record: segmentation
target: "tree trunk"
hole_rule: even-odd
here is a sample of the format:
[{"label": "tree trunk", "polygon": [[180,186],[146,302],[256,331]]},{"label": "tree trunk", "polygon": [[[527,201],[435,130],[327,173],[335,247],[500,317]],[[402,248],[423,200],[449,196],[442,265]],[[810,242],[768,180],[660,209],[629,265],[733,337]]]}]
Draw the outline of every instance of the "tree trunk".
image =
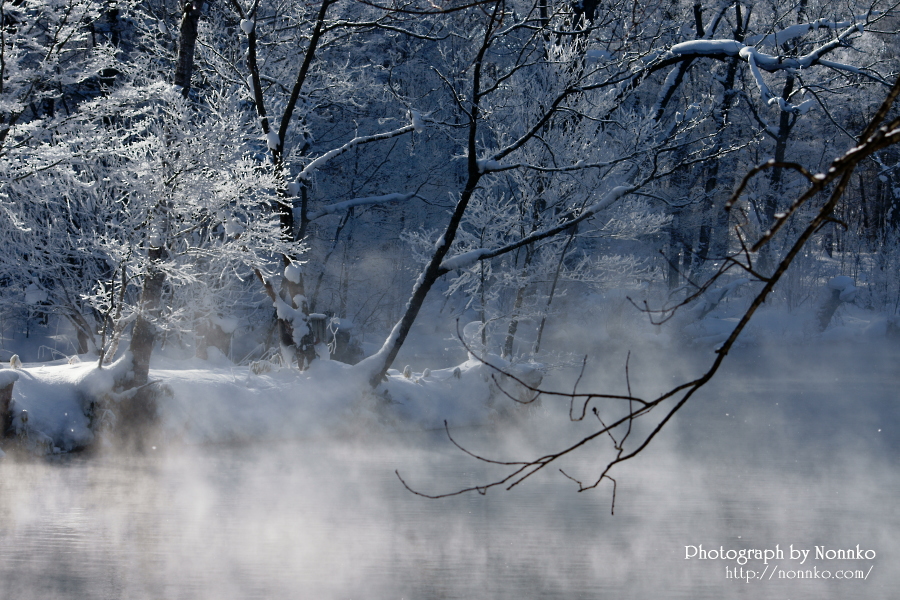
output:
[{"label": "tree trunk", "polygon": [[134,377],[132,381],[132,387],[140,387],[148,383],[150,360],[156,336],[156,328],[153,321],[159,314],[163,289],[165,281],[165,274],[155,269],[154,264],[160,262],[165,254],[163,248],[153,248],[148,253],[151,263],[151,271],[144,277],[140,305],[140,311],[135,323],[129,348],[132,355]]},{"label": "tree trunk", "polygon": [[519,322],[518,316],[524,301],[527,285],[523,285],[518,288],[515,302],[514,304],[512,317],[509,324],[507,334],[502,352],[502,356],[508,360],[512,357],[514,342]]},{"label": "tree trunk", "polygon": [[494,28],[499,22],[498,16],[499,2],[490,17],[483,42],[476,55],[473,65],[470,107],[468,112],[467,167],[466,183],[444,233],[440,238],[430,260],[414,286],[413,291],[402,317],[392,330],[381,349],[374,355],[361,362],[359,366],[369,370],[369,384],[374,388],[381,382],[397,355],[420,311],[427,295],[433,286],[442,275],[441,264],[451,247],[471,198],[478,186],[483,173],[478,163],[478,125],[481,117],[479,104],[482,98],[481,81],[484,58],[490,46]]},{"label": "tree trunk", "polygon": [[[705,185],[707,204],[699,235],[698,256],[702,262],[712,257],[715,261],[721,259],[727,254],[729,243],[729,213],[719,201],[723,196],[727,198],[733,186],[733,174],[726,168],[724,173],[720,172],[725,158],[711,162]],[[735,96],[734,88],[737,70],[738,59],[734,58],[728,64],[723,84],[723,97],[719,127],[724,130],[728,124],[730,110]],[[717,143],[717,150],[721,150],[721,143]],[[737,32],[736,38],[744,37]]]},{"label": "tree trunk", "polygon": [[[135,323],[129,348],[132,355],[134,376],[130,386],[134,388],[145,386],[149,380],[149,366],[156,335],[156,328],[153,321],[159,314],[166,274],[157,267],[165,257],[166,252],[164,240],[160,246],[147,250],[150,266],[143,280],[139,312]],[[182,87],[185,98],[189,90],[199,21],[203,0],[190,0],[184,4],[174,83]]]},{"label": "tree trunk", "polygon": [[12,371],[5,370],[0,373],[0,439],[6,436],[6,433],[12,422],[12,416],[10,413],[10,407],[14,383],[18,380],[19,374]]},{"label": "tree trunk", "polygon": [[[522,275],[524,283],[518,288],[504,346],[502,350],[502,356],[508,359],[512,356],[515,337],[517,332],[521,310],[526,294],[528,286],[528,270],[534,256],[534,249],[526,246],[524,264],[522,268]],[[538,229],[539,223],[539,211],[536,204],[533,214],[533,220],[531,230],[532,234]],[[540,192],[544,188],[540,185]]]},{"label": "tree trunk", "polygon": [[[772,169],[769,181],[769,192],[765,200],[764,207],[763,223],[767,230],[771,228],[775,221],[775,215],[778,210],[778,201],[781,195],[784,172],[782,167],[777,166]],[[774,155],[774,160],[779,163],[785,160],[787,146],[791,131],[796,120],[790,113],[782,111],[780,115]],[[760,270],[765,273],[771,268],[775,259],[772,255],[775,250],[771,241],[760,249],[758,262]],[[783,100],[788,100],[793,90],[795,80],[794,76],[789,74],[786,79],[782,94]]]},{"label": "tree trunk", "polygon": [[[257,57],[257,40],[255,27],[247,33],[248,46],[247,62],[250,73],[255,105],[263,133],[269,140],[269,147],[276,180],[276,191],[279,201],[272,204],[272,209],[278,216],[284,241],[299,242],[305,238],[309,221],[308,216],[308,190],[305,182],[300,182],[300,206],[299,225],[295,223],[293,202],[285,179],[284,148],[287,132],[298,100],[314,60],[322,37],[326,31],[326,16],[330,7],[335,4],[336,0],[322,0],[303,60],[276,133],[272,128],[267,113],[263,88]],[[282,357],[289,364],[296,360],[300,369],[305,369],[316,356],[314,347],[315,337],[308,325],[282,319],[276,316]],[[298,272],[297,281],[282,280],[282,289],[276,292],[269,283],[263,281],[272,300],[276,302],[276,295],[293,309],[299,310],[308,317],[310,310],[305,294],[304,275]],[[235,2],[236,9],[242,18],[255,16],[256,3],[251,14],[245,14],[239,4]],[[283,262],[285,267],[292,265],[297,257],[284,255]],[[300,335],[293,329],[299,326],[307,330]],[[298,297],[305,298],[299,304],[293,301]]]},{"label": "tree trunk", "polygon": [[174,84],[182,88],[182,94],[187,97],[191,84],[191,78],[194,64],[195,48],[198,35],[198,26],[204,0],[186,0],[182,7],[183,12],[180,27],[180,35],[176,63],[176,70],[174,78]]},{"label": "tree trunk", "polygon": [[554,276],[548,296],[544,315],[542,316],[540,324],[538,328],[536,340],[533,349],[533,353],[536,354],[539,352],[548,312],[552,303],[568,249],[574,238],[577,233],[577,226],[574,226],[560,254],[560,258]]},{"label": "tree trunk", "polygon": [[[396,324],[381,350],[359,364],[371,368],[370,385],[374,388],[380,383],[395,359],[413,324],[430,290],[442,274],[440,266],[454,240],[464,213],[481,177],[479,170],[475,163],[475,152],[469,152],[469,178],[449,223],[428,264],[416,283],[401,320]],[[474,134],[472,134],[472,144],[474,147]]]}]

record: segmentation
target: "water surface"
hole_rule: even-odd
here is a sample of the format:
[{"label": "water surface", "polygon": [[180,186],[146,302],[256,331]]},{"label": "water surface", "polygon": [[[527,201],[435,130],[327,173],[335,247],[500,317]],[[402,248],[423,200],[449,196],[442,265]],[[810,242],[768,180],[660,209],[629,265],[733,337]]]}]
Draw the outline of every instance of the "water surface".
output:
[{"label": "water surface", "polygon": [[[738,359],[711,388],[696,398],[644,455],[614,472],[618,484],[614,516],[609,483],[583,494],[553,469],[512,490],[429,501],[407,492],[396,479],[395,468],[415,487],[434,494],[488,481],[497,473],[454,450],[441,432],[414,433],[374,432],[360,439],[322,438],[243,445],[161,447],[145,456],[97,456],[0,463],[0,598],[22,600],[330,598],[785,598],[890,598],[898,585],[898,443],[897,376],[874,362],[896,363],[897,354],[880,352],[859,362],[859,349],[798,360],[789,370],[763,357],[748,371]],[[546,405],[535,413],[513,446],[499,441],[500,432],[489,427],[457,431],[459,440],[480,451],[510,457],[533,445],[551,447],[567,434],[560,412]],[[707,549],[780,548],[785,559],[744,564],[743,569],[777,574],[773,579],[744,581],[735,561],[685,559],[686,545]],[[858,544],[877,553],[873,561],[814,560],[815,547],[850,549]],[[575,475],[591,475],[603,453],[598,445],[564,465]],[[867,570],[866,580],[821,580],[821,570]],[[789,559],[790,546],[811,551],[805,565]],[[820,579],[786,578],[816,568]]]}]

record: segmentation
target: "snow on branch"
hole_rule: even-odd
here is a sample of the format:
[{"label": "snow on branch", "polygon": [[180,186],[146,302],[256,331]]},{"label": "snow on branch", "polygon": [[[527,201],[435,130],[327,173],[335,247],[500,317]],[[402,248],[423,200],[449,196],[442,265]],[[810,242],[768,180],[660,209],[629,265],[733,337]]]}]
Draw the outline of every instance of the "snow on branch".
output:
[{"label": "snow on branch", "polygon": [[887,81],[860,68],[854,66],[819,58],[818,64],[833,69],[845,71],[871,79],[885,85],[891,85]]},{"label": "snow on branch", "polygon": [[411,132],[416,129],[416,124],[410,124],[403,127],[390,131],[366,136],[362,136],[354,138],[342,146],[329,151],[310,162],[300,173],[297,178],[299,180],[308,180],[314,171],[330,160],[360,145],[377,141],[385,140]]},{"label": "snow on branch", "polygon": [[459,269],[465,268],[474,264],[490,253],[492,250],[485,248],[479,248],[455,256],[442,262],[439,269],[443,272],[448,272]]},{"label": "snow on branch", "polygon": [[486,173],[494,171],[504,170],[504,167],[497,160],[488,158],[478,159],[477,158],[476,163],[479,173]]},{"label": "snow on branch", "polygon": [[343,211],[353,207],[400,202],[409,200],[418,195],[414,192],[405,194],[399,193],[394,193],[377,196],[366,197],[353,199],[329,205],[315,211],[310,211],[307,218],[311,221],[326,215]]},{"label": "snow on branch", "polygon": [[[777,47],[787,42],[801,37],[811,32],[816,32],[820,29],[829,29],[836,30],[851,27],[856,28],[856,23],[849,21],[836,22],[823,18],[812,22],[792,25],[774,33],[749,36],[744,40],[746,44],[754,46],[769,45]],[[867,16],[863,15],[856,16],[856,22],[865,22]]]},{"label": "snow on branch", "polygon": [[[836,23],[824,20],[820,20],[815,22],[793,26],[767,36],[756,36],[747,40],[747,44],[734,40],[693,40],[673,45],[667,55],[676,57],[697,56],[722,59],[736,56],[747,63],[764,102],[769,105],[778,105],[783,112],[804,113],[809,106],[802,107],[794,106],[771,92],[763,78],[761,70],[772,72],[807,69],[816,64],[859,74],[861,69],[821,59],[824,55],[847,43],[846,38],[855,33],[864,31],[863,24],[853,24],[849,22]],[[820,27],[828,27],[832,28],[847,27],[839,35],[805,55],[796,58],[776,56],[761,52],[754,46],[777,39],[779,43],[799,37]]]},{"label": "snow on branch", "polygon": [[732,56],[737,56],[744,46],[741,42],[734,40],[693,40],[673,45],[670,49],[670,53],[677,56],[691,55],[716,57],[721,55]]},{"label": "snow on branch", "polygon": [[782,110],[784,107],[785,101],[779,97],[775,96],[765,82],[759,69],[757,62],[757,57],[759,53],[752,47],[745,47],[740,50],[739,56],[748,63],[751,74],[755,81],[760,92],[760,96],[765,104],[770,105],[778,100],[782,100]]}]

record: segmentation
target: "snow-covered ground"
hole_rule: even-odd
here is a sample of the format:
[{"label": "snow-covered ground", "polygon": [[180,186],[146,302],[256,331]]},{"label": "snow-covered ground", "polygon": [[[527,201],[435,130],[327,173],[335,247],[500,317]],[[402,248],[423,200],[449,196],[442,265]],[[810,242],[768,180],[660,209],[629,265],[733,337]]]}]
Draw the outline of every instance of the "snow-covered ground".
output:
[{"label": "snow-covered ground", "polygon": [[[286,440],[331,433],[349,433],[372,427],[393,432],[441,429],[445,420],[453,426],[494,423],[531,410],[508,399],[495,381],[499,373],[472,357],[454,365],[449,357],[465,356],[465,348],[455,339],[458,324],[430,318],[415,328],[400,359],[413,366],[393,370],[374,393],[367,384],[367,372],[335,361],[319,360],[305,373],[266,362],[237,366],[213,348],[206,360],[191,356],[191,350],[170,348],[155,353],[150,377],[166,390],[159,399],[159,444],[199,444],[247,440]],[[644,361],[654,373],[684,363],[689,354],[691,366],[680,370],[682,378],[712,362],[715,347],[730,334],[749,298],[715,298],[715,309],[701,315],[702,305],[694,309],[699,318],[674,319],[663,326],[652,325],[646,316],[632,309],[625,299],[596,298],[600,311],[585,315],[585,321],[548,328],[545,345],[572,350],[548,354],[550,366],[524,362],[510,368],[535,386],[542,378],[566,389],[581,363],[579,351],[590,356],[588,374],[580,390],[591,380],[593,372],[620,373],[626,352],[631,351],[632,367],[641,364],[642,355],[658,357]],[[117,395],[112,393],[115,380],[122,378],[128,366],[127,357],[99,370],[95,358],[88,355],[40,363],[28,362],[14,371],[5,363],[0,374],[16,374],[11,405],[13,435],[38,454],[65,452],[104,443],[109,430],[115,427]],[[738,348],[758,348],[763,355],[770,348],[827,346],[837,344],[877,344],[891,340],[890,317],[843,302],[825,332],[816,331],[814,310],[789,312],[764,305],[745,330]],[[527,398],[527,391],[507,379],[501,385],[511,395]],[[496,366],[509,367],[508,363],[492,353],[487,359]],[[611,393],[605,380],[600,380],[591,391]],[[480,340],[480,333],[473,330],[463,334],[473,342]]]},{"label": "snow-covered ground", "polygon": [[[160,441],[194,444],[252,440],[282,440],[343,431],[370,424],[394,430],[416,430],[441,428],[445,419],[458,426],[494,422],[499,416],[497,408],[508,413],[516,407],[497,388],[492,377],[496,372],[474,358],[454,367],[418,372],[392,370],[376,394],[369,389],[363,373],[338,361],[316,360],[306,372],[265,364],[263,373],[258,367],[236,366],[219,354],[210,360],[159,357],[154,360],[150,378],[161,383],[166,391],[159,400]],[[104,435],[100,421],[107,417],[102,413],[109,409],[114,427],[117,397],[114,393],[101,408],[91,408],[90,401],[111,393],[117,373],[125,366],[124,360],[99,370],[95,361],[70,363],[60,360],[45,364],[27,363],[17,370],[3,369],[0,373],[16,373],[11,410],[16,437],[25,440],[30,450],[37,453],[58,453],[86,447]],[[535,377],[531,369],[518,365],[512,368],[520,375]],[[508,364],[495,355],[489,359],[499,365]],[[514,383],[507,384],[508,391],[518,393]]]}]

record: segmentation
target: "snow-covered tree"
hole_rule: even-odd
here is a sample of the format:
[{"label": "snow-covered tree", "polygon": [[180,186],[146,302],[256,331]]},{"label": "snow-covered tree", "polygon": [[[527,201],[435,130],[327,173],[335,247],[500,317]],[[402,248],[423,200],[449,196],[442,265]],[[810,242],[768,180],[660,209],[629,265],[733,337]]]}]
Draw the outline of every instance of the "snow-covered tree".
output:
[{"label": "snow-covered tree", "polygon": [[[877,28],[892,21],[891,7],[806,2],[797,7],[740,3],[627,6],[621,3],[506,0],[466,3],[324,1],[301,3],[132,3],[115,10],[83,2],[4,4],[2,139],[4,229],[20,257],[4,266],[6,305],[59,311],[74,323],[85,343],[106,346],[133,321],[132,347],[148,358],[155,327],[189,330],[196,320],[224,318],[223,298],[245,298],[249,306],[267,293],[269,310],[278,316],[283,356],[303,366],[315,357],[315,333],[307,326],[310,311],[358,315],[370,323],[399,321],[380,353],[366,364],[374,383],[389,366],[434,285],[458,295],[498,327],[501,347],[510,354],[530,318],[538,340],[549,306],[570,280],[608,286],[613,274],[627,287],[670,265],[672,285],[738,248],[731,226],[741,223],[743,236],[764,231],[779,219],[778,192],[797,184],[783,165],[754,181],[729,218],[721,207],[737,173],[768,156],[800,157],[809,170],[827,155],[810,151],[820,139],[830,148],[850,131],[848,100],[860,98],[870,111],[897,58]],[[846,208],[853,222],[894,222],[896,161],[885,155],[869,168],[881,188],[858,209]],[[414,281],[412,252],[396,240],[403,229],[418,238],[424,266],[406,309],[401,289]],[[827,226],[828,248],[847,242],[846,234]],[[375,272],[378,260],[391,265],[390,278]]]}]

